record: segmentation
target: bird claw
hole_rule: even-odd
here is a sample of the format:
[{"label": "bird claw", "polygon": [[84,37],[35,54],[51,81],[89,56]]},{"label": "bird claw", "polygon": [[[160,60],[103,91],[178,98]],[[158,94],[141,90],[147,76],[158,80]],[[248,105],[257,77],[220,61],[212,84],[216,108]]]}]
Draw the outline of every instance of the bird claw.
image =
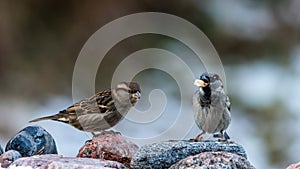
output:
[{"label": "bird claw", "polygon": [[117,131],[111,130],[107,131],[103,130],[103,131],[98,132],[100,133],[91,132],[91,133],[93,136],[93,138],[103,135],[108,134],[120,134],[121,136],[121,133]]},{"label": "bird claw", "polygon": [[200,142],[202,140],[202,136],[198,136],[193,139],[195,143],[196,142]]},{"label": "bird claw", "polygon": [[225,142],[230,139],[230,137],[227,133],[225,130],[225,132],[221,131],[221,133],[215,134],[212,136],[215,138],[221,138],[217,140],[220,142]]},{"label": "bird claw", "polygon": [[203,132],[201,133],[194,138],[194,142],[197,142],[202,141],[202,137],[204,133],[205,135],[205,132]]},{"label": "bird claw", "polygon": [[40,155],[44,153],[45,147],[43,147],[34,155]]},{"label": "bird claw", "polygon": [[224,136],[224,138],[218,139],[218,142],[227,142],[227,140]]}]

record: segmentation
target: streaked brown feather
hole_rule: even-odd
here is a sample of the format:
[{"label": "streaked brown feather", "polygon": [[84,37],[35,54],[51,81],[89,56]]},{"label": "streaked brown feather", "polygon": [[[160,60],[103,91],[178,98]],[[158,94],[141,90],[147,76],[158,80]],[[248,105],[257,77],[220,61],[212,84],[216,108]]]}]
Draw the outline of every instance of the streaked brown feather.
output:
[{"label": "streaked brown feather", "polygon": [[[45,117],[38,118],[30,121],[31,122],[35,122],[43,120],[52,120],[61,122],[69,124],[80,130],[94,131],[103,130],[108,126],[100,123],[107,123],[111,126],[113,126],[119,122],[124,116],[118,112],[114,103],[113,94],[111,89],[106,89],[108,90],[101,91],[90,97],[82,100],[76,103],[54,115]],[[138,84],[133,82],[129,83],[125,82],[122,82],[117,85],[126,87],[131,86],[131,92],[138,91],[140,92],[140,88]],[[95,121],[98,125],[94,127],[95,123]],[[117,91],[120,88],[116,88]],[[87,116],[90,114],[92,116]],[[100,120],[103,119],[103,121]]]}]

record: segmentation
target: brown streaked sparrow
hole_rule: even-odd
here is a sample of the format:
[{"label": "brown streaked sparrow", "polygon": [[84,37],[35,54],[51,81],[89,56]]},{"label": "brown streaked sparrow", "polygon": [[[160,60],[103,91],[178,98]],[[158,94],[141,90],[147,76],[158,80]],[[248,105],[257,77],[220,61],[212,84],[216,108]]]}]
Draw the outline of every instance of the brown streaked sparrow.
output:
[{"label": "brown streaked sparrow", "polygon": [[83,131],[91,132],[95,136],[95,132],[101,132],[116,125],[119,121],[123,119],[128,112],[130,108],[134,106],[136,102],[140,99],[141,95],[140,93],[141,91],[139,84],[135,82],[120,82],[115,88],[106,90],[99,92],[92,96],[88,98],[82,100],[65,109],[54,115],[50,116],[43,117],[32,120],[29,122],[35,122],[43,120],[53,120],[66,123],[71,125],[76,128]]},{"label": "brown streaked sparrow", "polygon": [[208,133],[214,133],[221,132],[221,137],[220,141],[225,141],[230,138],[225,131],[228,127],[231,121],[230,108],[230,104],[229,97],[225,93],[223,87],[222,81],[219,76],[219,75],[211,73],[203,73],[200,77],[200,79],[196,79],[194,83],[199,89],[195,93],[193,97],[193,105],[194,117],[197,125],[202,131],[202,133],[198,135],[195,139],[195,141],[200,141],[203,134]]}]

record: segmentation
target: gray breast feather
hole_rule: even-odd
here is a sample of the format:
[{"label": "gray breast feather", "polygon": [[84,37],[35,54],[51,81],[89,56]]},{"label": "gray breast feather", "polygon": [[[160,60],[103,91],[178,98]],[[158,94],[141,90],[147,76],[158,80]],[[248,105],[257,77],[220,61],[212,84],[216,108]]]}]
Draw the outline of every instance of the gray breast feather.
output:
[{"label": "gray breast feather", "polygon": [[212,92],[211,95],[211,105],[205,107],[201,107],[200,102],[199,91],[198,91],[194,94],[193,101],[194,116],[197,124],[200,129],[206,132],[211,133],[219,132],[219,131],[227,129],[228,126],[230,122],[230,113],[226,105],[226,101],[225,97],[227,97],[225,94],[217,91]]}]

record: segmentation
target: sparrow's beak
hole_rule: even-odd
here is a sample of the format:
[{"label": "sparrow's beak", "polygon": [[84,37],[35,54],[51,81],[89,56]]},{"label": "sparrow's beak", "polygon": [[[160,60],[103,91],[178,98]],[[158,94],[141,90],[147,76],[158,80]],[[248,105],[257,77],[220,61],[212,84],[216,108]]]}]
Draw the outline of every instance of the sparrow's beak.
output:
[{"label": "sparrow's beak", "polygon": [[135,100],[139,100],[141,97],[141,93],[140,92],[136,92],[136,93],[131,94],[131,97],[135,99]]},{"label": "sparrow's beak", "polygon": [[206,83],[202,80],[196,79],[194,83],[194,85],[196,85],[198,87],[205,87],[209,84],[207,83]]}]

